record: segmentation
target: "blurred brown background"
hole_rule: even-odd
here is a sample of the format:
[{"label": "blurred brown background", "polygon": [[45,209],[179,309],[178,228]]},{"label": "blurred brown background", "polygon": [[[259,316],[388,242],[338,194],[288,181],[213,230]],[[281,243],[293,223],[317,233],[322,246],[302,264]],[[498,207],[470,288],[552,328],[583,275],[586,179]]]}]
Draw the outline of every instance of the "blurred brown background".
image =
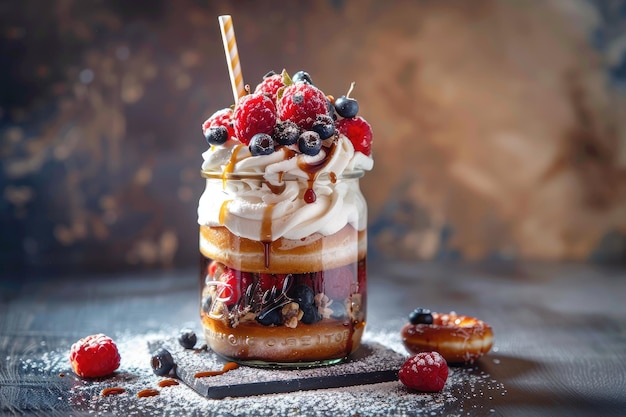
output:
[{"label": "blurred brown background", "polygon": [[0,3],[0,263],[2,274],[186,267],[198,263],[196,204],[204,186],[198,172],[206,145],[199,124],[214,111],[233,103],[217,20],[219,14],[233,15],[245,83],[255,86],[268,70],[308,71],[322,91],[339,97],[354,80],[362,115],[373,124],[375,168],[361,182],[370,206],[371,259],[508,260],[590,261],[626,263],[626,1],[563,0],[541,1],[486,0],[388,1],[327,0],[318,2],[113,0],[30,0]]}]

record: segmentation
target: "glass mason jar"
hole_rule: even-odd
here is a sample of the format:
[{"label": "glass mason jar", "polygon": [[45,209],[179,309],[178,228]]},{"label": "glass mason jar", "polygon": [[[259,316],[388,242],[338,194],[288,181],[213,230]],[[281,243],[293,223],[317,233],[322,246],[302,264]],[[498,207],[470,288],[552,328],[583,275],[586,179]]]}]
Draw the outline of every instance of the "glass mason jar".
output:
[{"label": "glass mason jar", "polygon": [[271,367],[306,367],[335,364],[344,360],[359,347],[366,321],[366,295],[367,205],[359,187],[362,171],[345,172],[339,176],[332,173],[303,178],[280,176],[270,182],[260,174],[245,175],[202,171],[206,186],[199,208],[201,267],[201,317],[204,334],[211,349],[222,357],[245,365]]}]

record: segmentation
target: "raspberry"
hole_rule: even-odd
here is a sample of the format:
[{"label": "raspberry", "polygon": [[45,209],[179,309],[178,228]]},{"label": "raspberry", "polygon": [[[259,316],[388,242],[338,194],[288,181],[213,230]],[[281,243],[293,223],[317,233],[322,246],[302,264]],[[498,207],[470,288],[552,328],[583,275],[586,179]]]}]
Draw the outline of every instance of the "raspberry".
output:
[{"label": "raspberry", "polygon": [[256,86],[254,93],[259,93],[267,95],[274,103],[276,102],[278,89],[284,86],[283,80],[283,76],[280,74],[271,74],[273,75],[266,76],[261,83]]},{"label": "raspberry", "polygon": [[398,374],[400,381],[406,386],[414,390],[422,392],[438,392],[442,390],[448,377],[448,368],[447,363],[443,357],[437,352],[423,352],[415,355],[406,360]]},{"label": "raspberry", "polygon": [[256,134],[263,133],[271,135],[276,123],[276,107],[273,101],[265,95],[260,93],[254,93],[243,96],[239,101],[236,106],[233,114],[235,134],[239,141],[246,145],[250,143],[251,138]]},{"label": "raspberry", "polygon": [[232,121],[233,112],[231,108],[226,108],[217,111],[206,120],[202,125],[202,130],[204,135],[206,136],[208,128],[215,127],[223,126],[227,128],[229,138],[234,138],[235,134],[233,126],[233,119]]},{"label": "raspberry", "polygon": [[286,87],[281,98],[278,101],[277,109],[279,118],[284,121],[291,120],[304,130],[310,130],[318,115],[327,115],[328,113],[326,97],[323,92],[312,85],[301,81]]},{"label": "raspberry", "polygon": [[340,120],[336,122],[336,129],[341,133],[350,139],[356,151],[359,151],[368,156],[371,154],[371,146],[373,134],[372,129],[368,122],[362,117],[358,116],[358,117]]},{"label": "raspberry", "polygon": [[106,376],[111,374],[119,367],[120,361],[120,356],[116,345],[112,339],[102,334],[94,334],[81,339],[72,345],[70,351],[70,360],[72,368],[78,376],[86,378],[93,378]]}]

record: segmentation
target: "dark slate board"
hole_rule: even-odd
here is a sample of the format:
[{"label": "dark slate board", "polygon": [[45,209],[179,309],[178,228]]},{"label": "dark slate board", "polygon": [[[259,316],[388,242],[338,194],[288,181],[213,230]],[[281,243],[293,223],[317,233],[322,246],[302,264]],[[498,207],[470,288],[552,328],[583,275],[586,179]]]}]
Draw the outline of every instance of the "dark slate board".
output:
[{"label": "dark slate board", "polygon": [[174,340],[160,342],[152,342],[149,346],[151,351],[163,346],[172,353],[177,364],[176,371],[178,378],[201,395],[213,399],[221,399],[227,397],[238,397],[291,392],[296,391],[343,387],[392,381],[398,379],[398,370],[407,358],[403,355],[377,343],[364,343],[346,362],[334,365],[305,369],[287,369],[283,370],[247,367],[243,366],[220,375],[200,378],[194,378],[196,373],[207,371],[219,371],[227,361],[211,351],[203,351],[185,350]]}]

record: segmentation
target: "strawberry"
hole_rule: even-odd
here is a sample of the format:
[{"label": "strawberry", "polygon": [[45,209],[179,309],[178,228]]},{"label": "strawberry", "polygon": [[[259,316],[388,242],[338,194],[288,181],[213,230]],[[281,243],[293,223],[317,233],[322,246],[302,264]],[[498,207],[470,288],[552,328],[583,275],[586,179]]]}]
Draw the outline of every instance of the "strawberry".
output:
[{"label": "strawberry", "polygon": [[277,108],[278,116],[282,121],[289,120],[295,123],[301,128],[305,130],[310,130],[318,115],[328,115],[327,101],[326,97],[322,91],[312,85],[302,81],[299,81],[286,87],[283,92],[282,96],[278,99]]},{"label": "strawberry", "polygon": [[367,156],[371,155],[371,145],[373,136],[372,129],[368,122],[363,117],[358,116],[353,118],[343,119],[336,122],[336,129],[341,133],[350,139],[356,151],[361,152]]},{"label": "strawberry", "polygon": [[398,374],[400,381],[407,387],[420,392],[438,392],[442,390],[447,380],[449,370],[445,360],[438,352],[423,352],[415,355],[406,360],[402,366]]},{"label": "strawberry", "polygon": [[70,351],[70,360],[73,371],[79,376],[85,378],[94,378],[107,376],[113,373],[119,367],[120,361],[120,356],[116,345],[112,339],[102,334],[94,334],[81,339],[72,345]]},{"label": "strawberry", "polygon": [[230,138],[234,138],[235,136],[232,117],[233,113],[232,109],[226,108],[217,111],[206,120],[202,125],[202,130],[205,137],[209,128],[223,126],[227,128],[228,136]]},{"label": "strawberry", "polygon": [[276,122],[276,107],[272,99],[261,93],[254,93],[246,95],[239,99],[233,114],[235,135],[241,143],[248,145],[251,139],[255,134],[262,133],[271,135],[274,129]]},{"label": "strawberry", "polygon": [[275,74],[271,73],[264,77],[261,83],[256,86],[254,93],[259,93],[267,95],[275,104],[277,97],[277,92],[280,88],[284,86],[283,80],[283,76],[280,74]]}]

